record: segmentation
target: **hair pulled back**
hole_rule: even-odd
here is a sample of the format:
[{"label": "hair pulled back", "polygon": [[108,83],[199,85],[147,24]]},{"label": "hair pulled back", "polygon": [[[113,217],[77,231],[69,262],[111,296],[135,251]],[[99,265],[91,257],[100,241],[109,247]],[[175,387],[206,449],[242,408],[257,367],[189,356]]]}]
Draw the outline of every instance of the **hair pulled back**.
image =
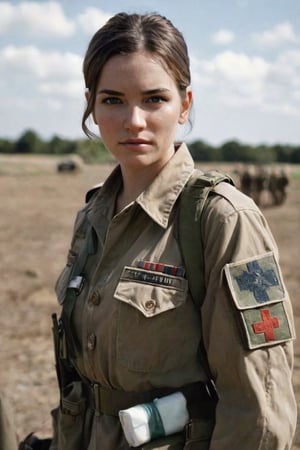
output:
[{"label": "hair pulled back", "polygon": [[97,84],[105,64],[112,56],[132,53],[142,50],[151,52],[154,57],[158,59],[175,81],[180,92],[185,93],[186,88],[190,85],[190,74],[188,50],[185,41],[181,32],[165,17],[155,13],[141,15],[135,14],[119,13],[114,16],[102,27],[95,33],[90,42],[86,52],[83,64],[83,72],[86,86],[89,90],[89,98],[82,119],[82,127],[85,134],[90,137],[94,135],[92,134],[85,123],[93,110],[95,101]]}]

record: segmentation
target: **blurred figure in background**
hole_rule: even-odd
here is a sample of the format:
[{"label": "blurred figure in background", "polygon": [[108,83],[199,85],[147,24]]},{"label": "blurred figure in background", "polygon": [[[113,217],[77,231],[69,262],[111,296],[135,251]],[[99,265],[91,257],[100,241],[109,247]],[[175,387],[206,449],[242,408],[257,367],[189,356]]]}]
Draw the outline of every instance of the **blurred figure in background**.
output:
[{"label": "blurred figure in background", "polygon": [[272,204],[278,206],[282,204],[286,201],[287,194],[286,189],[289,183],[287,172],[284,168],[273,168],[270,175],[269,184],[269,190],[271,194]]}]

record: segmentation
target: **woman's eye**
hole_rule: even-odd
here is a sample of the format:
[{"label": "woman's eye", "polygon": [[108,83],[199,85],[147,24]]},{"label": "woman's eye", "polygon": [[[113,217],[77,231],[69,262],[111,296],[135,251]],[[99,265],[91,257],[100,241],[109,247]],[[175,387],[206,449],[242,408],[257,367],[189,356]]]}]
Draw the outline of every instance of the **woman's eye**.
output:
[{"label": "woman's eye", "polygon": [[161,96],[153,96],[147,99],[147,103],[160,103],[166,100]]},{"label": "woman's eye", "polygon": [[102,100],[102,103],[107,104],[113,105],[115,104],[119,104],[121,103],[121,99],[117,97],[107,97]]}]

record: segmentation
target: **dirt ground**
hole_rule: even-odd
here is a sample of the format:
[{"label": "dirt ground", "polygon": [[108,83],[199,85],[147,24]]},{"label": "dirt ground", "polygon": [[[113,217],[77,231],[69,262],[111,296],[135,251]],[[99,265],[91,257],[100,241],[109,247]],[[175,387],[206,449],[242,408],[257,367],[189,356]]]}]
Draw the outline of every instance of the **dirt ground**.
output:
[{"label": "dirt ground", "polygon": [[[53,287],[58,275],[64,264],[69,245],[75,212],[83,205],[85,191],[105,178],[112,166],[83,166],[79,172],[74,174],[59,174],[56,170],[57,159],[50,157],[22,157],[1,155],[0,160],[0,199],[1,205],[0,228],[0,302],[1,306],[0,323],[0,387],[12,404],[17,432],[20,438],[33,431],[42,436],[51,435],[51,421],[49,411],[57,404],[58,398],[54,366],[51,329],[51,314],[58,310]],[[300,167],[291,167],[290,186],[286,203],[279,207],[264,208],[264,212],[279,246],[281,258],[281,265],[287,286],[294,305],[296,329],[300,335],[300,305],[298,298],[300,287],[300,243],[299,236],[300,214]],[[295,359],[294,382],[298,405],[300,405],[300,346],[298,338],[295,343]],[[293,449],[300,449],[300,418],[297,433]]]}]

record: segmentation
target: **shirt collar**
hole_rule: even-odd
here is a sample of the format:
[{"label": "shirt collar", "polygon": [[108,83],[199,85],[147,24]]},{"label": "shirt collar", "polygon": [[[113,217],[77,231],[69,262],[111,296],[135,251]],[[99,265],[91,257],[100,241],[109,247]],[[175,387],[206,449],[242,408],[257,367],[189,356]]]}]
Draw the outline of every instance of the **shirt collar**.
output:
[{"label": "shirt collar", "polygon": [[[194,170],[194,162],[186,145],[183,142],[177,149],[175,153],[159,173],[153,181],[137,198],[135,202],[137,204],[159,225],[165,229],[168,225],[170,214],[176,201]],[[90,217],[99,214],[106,216],[106,218],[112,217],[117,194],[122,186],[122,179],[120,166],[117,166],[108,177],[104,183],[99,193],[88,208]]]},{"label": "shirt collar", "polygon": [[194,169],[194,162],[186,145],[183,142],[179,147],[173,156],[163,168],[148,188],[140,194],[136,201],[150,217],[162,227],[166,228],[168,224],[171,211],[184,186],[190,177]]}]

